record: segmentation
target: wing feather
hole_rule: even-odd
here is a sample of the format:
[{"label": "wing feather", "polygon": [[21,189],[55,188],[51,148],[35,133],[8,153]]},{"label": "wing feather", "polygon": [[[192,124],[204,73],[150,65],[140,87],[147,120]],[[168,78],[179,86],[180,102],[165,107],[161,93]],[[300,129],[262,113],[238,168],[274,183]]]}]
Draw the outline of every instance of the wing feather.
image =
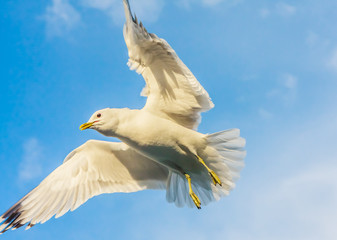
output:
[{"label": "wing feather", "polygon": [[146,86],[141,93],[148,98],[144,109],[162,117],[170,119],[188,128],[195,129],[198,125],[200,121],[200,113],[208,110],[214,107],[214,106],[208,94],[192,73],[180,59],[170,45],[163,39],[159,38],[154,34],[147,32],[142,23],[138,23],[131,13],[128,1],[124,0],[124,5],[126,17],[126,22],[123,33],[126,44],[128,48],[129,58],[128,65],[131,69],[142,75],[146,82]]},{"label": "wing feather", "polygon": [[72,211],[94,196],[105,193],[122,192],[133,192],[145,189],[165,189],[168,176],[168,169],[141,155],[123,143],[115,143],[90,140],[75,150],[67,156],[63,164],[56,169],[48,176],[34,189],[19,201],[0,217],[0,232],[2,233],[12,228],[18,228],[28,223],[28,229],[37,223],[44,223],[53,216],[60,217],[70,210]]}]

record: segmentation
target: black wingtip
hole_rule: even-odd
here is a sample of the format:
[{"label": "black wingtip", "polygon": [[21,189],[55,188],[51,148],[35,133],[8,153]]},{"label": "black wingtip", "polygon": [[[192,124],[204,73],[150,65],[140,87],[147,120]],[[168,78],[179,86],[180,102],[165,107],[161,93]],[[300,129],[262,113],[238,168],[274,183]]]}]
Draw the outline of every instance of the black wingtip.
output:
[{"label": "black wingtip", "polygon": [[0,229],[2,229],[2,232],[1,230],[0,234],[2,234],[11,229],[13,229],[13,230],[23,226],[22,221],[20,218],[20,217],[22,213],[22,209],[21,200],[7,211],[0,217],[2,221],[0,221]]}]

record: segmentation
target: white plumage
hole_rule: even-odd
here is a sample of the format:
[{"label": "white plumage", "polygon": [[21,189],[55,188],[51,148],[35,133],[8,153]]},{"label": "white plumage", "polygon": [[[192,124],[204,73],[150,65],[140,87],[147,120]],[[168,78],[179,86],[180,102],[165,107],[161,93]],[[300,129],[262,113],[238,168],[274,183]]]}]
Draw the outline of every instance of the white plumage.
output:
[{"label": "white plumage", "polygon": [[126,17],[124,36],[129,53],[129,67],[142,75],[146,83],[143,95],[147,96],[147,103],[142,110],[118,109],[103,109],[93,114],[88,123],[82,125],[81,130],[92,128],[105,135],[118,138],[124,143],[118,143],[90,140],[69,154],[62,165],[57,168],[34,189],[0,217],[0,233],[4,232],[11,228],[15,229],[28,223],[27,229],[38,223],[43,223],[53,216],[58,217],[77,208],[91,197],[104,193],[140,191],[146,189],[166,189],[166,199],[180,207],[186,205],[199,207],[227,195],[234,186],[234,182],[239,176],[239,172],[243,165],[245,140],[241,138],[238,128],[209,135],[199,133],[195,130],[200,121],[200,113],[209,110],[214,106],[208,94],[166,41],[148,33],[142,24],[133,17],[127,0],[123,0]]}]

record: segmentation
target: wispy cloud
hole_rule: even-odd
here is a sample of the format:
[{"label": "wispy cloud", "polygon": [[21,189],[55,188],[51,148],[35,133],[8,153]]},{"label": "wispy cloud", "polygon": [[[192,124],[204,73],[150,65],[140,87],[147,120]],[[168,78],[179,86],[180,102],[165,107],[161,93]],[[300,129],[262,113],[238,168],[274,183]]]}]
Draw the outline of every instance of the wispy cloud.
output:
[{"label": "wispy cloud", "polygon": [[297,10],[297,8],[295,6],[282,2],[276,4],[276,8],[279,14],[283,16],[290,16],[295,14]]},{"label": "wispy cloud", "polygon": [[220,3],[221,2],[223,2],[223,0],[202,0],[202,3],[206,5],[213,6]]},{"label": "wispy cloud", "polygon": [[78,11],[66,0],[53,0],[51,5],[46,8],[46,12],[43,18],[46,22],[46,29],[47,37],[51,38],[54,37],[59,37],[70,32],[73,29],[80,23],[81,17]]},{"label": "wispy cloud", "polygon": [[[293,103],[295,100],[297,96],[297,92],[298,78],[292,74],[288,73],[281,75],[278,82],[278,86],[270,90],[266,93],[266,99],[267,97],[269,101],[269,103],[274,102],[276,102],[282,105],[287,106]],[[272,111],[267,110],[263,107],[262,107],[258,109],[258,114],[261,118],[265,120],[269,120],[273,118],[274,116],[274,112]]]},{"label": "wispy cloud", "polygon": [[116,0],[81,0],[81,3],[84,7],[98,10],[112,18],[115,23],[118,24],[122,24],[122,20],[124,12],[123,13],[123,8],[121,0],[120,2]]},{"label": "wispy cloud", "polygon": [[237,4],[242,2],[242,0],[178,0],[180,1],[176,1],[176,5],[183,8],[187,9],[191,8],[192,5],[197,4],[202,5],[208,7],[212,7],[217,5],[221,3],[225,3],[225,2],[229,5],[237,5]]},{"label": "wispy cloud", "polygon": [[262,119],[269,120],[273,118],[273,114],[267,110],[263,108],[260,108],[258,112],[259,115]]},{"label": "wispy cloud", "polygon": [[23,155],[22,160],[19,166],[19,181],[28,181],[40,176],[42,173],[41,159],[42,155],[42,148],[39,142],[36,138],[29,138],[23,145]]},{"label": "wispy cloud", "polygon": [[312,47],[316,46],[319,41],[319,36],[314,32],[310,31],[307,36],[305,41],[307,45],[308,46],[312,48]]},{"label": "wispy cloud", "polygon": [[287,73],[288,74],[284,74],[283,79],[283,83],[286,88],[290,90],[292,90],[296,89],[298,80],[294,75]]},{"label": "wispy cloud", "polygon": [[[81,0],[83,6],[88,8],[92,8],[101,11],[105,14],[109,16],[117,25],[122,25],[124,21],[124,12],[123,8],[122,1],[118,0]],[[130,1],[130,3],[132,10],[137,16],[140,20],[148,22],[155,22],[158,18],[164,5],[164,0],[138,0],[136,1]]]},{"label": "wispy cloud", "polygon": [[333,49],[330,57],[328,61],[328,67],[332,68],[333,70],[337,71],[337,48],[334,49],[334,51]]},{"label": "wispy cloud", "polygon": [[280,78],[278,87],[268,91],[266,95],[268,98],[281,99],[286,105],[291,103],[296,99],[298,82],[298,78],[292,74],[288,73],[284,73]]},{"label": "wispy cloud", "polygon": [[278,2],[280,3],[276,3],[274,6],[268,7],[264,7],[260,9],[259,9],[258,13],[260,17],[265,18],[266,18],[272,15],[272,14],[281,16],[286,17],[288,17],[296,14],[297,10],[298,9],[294,6],[287,3],[282,2]]},{"label": "wispy cloud", "polygon": [[140,17],[140,20],[148,21],[149,22],[155,22],[158,18],[164,6],[164,1],[162,0],[137,0],[132,2],[133,11]]},{"label": "wispy cloud", "polygon": [[259,15],[263,18],[267,18],[271,13],[270,9],[266,8],[263,8],[259,10]]}]

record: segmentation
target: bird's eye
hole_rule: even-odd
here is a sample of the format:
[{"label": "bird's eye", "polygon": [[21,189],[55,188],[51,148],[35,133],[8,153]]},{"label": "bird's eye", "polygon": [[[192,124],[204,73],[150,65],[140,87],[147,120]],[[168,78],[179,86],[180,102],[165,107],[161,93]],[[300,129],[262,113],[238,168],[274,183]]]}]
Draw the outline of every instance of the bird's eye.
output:
[{"label": "bird's eye", "polygon": [[97,116],[99,119],[101,117],[101,113],[98,113]]}]

